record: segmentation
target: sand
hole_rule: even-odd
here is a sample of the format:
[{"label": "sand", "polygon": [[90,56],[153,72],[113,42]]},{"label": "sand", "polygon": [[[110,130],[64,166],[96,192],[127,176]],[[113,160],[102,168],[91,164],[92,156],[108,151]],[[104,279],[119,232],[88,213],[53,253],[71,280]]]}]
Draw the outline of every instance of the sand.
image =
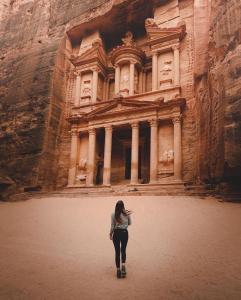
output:
[{"label": "sand", "polygon": [[[71,299],[92,300],[99,299],[110,300],[129,299],[148,300],[161,299],[165,300],[172,299],[228,300],[241,299],[241,204],[219,202],[215,199],[209,198],[203,199],[196,197],[117,197],[73,198],[53,197],[33,199],[24,202],[8,203],[0,203],[0,299]],[[110,216],[118,199],[124,200],[127,208],[134,211],[132,218],[133,223],[129,228],[129,241],[127,247],[127,278],[117,280],[114,259],[114,246],[109,238]]]}]

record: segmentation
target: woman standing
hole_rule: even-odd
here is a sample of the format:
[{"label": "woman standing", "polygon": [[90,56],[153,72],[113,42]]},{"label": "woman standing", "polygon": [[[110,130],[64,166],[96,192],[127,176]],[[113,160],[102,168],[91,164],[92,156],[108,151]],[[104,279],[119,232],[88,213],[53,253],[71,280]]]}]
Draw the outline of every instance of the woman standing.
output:
[{"label": "woman standing", "polygon": [[[110,239],[114,241],[113,242],[115,250],[115,260],[117,271],[117,278],[125,277],[126,275],[126,269],[125,265],[126,259],[126,248],[128,240],[128,232],[127,227],[131,224],[131,220],[130,215],[132,212],[125,209],[123,201],[119,200],[116,204],[115,208],[115,212],[111,215],[111,220]],[[120,270],[120,255],[121,254],[122,267]]]}]

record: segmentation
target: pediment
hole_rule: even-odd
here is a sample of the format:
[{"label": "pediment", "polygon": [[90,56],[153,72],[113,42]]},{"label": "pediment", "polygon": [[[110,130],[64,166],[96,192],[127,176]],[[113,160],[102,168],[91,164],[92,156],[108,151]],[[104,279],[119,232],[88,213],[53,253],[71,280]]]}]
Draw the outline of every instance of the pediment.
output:
[{"label": "pediment", "polygon": [[91,119],[92,118],[115,114],[125,114],[137,111],[148,109],[157,109],[159,106],[159,104],[155,102],[146,101],[142,101],[128,100],[116,99],[118,100],[114,100],[100,108],[96,109],[89,113],[85,115],[85,118]]},{"label": "pediment", "polygon": [[88,49],[80,55],[76,56],[71,58],[71,60],[74,65],[83,64],[87,62],[94,61],[96,60],[97,62],[98,60],[104,65],[106,65],[106,56],[105,51],[102,46],[103,45],[98,44],[94,44],[91,48]]},{"label": "pediment", "polygon": [[185,23],[183,23],[176,27],[168,28],[162,28],[157,25],[154,20],[155,19],[147,19],[145,23],[145,27],[147,34],[147,35],[151,42],[152,41],[158,40],[158,42],[163,41],[170,40],[178,38],[181,40],[184,36],[186,32],[186,28]]}]

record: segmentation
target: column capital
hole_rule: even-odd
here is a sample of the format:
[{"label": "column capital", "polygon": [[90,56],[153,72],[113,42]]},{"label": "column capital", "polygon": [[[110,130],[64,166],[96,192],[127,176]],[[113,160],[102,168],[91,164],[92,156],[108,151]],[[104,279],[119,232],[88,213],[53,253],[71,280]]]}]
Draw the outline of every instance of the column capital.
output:
[{"label": "column capital", "polygon": [[175,117],[172,119],[173,124],[181,123],[182,116],[180,115]]},{"label": "column capital", "polygon": [[88,129],[89,135],[95,135],[96,133],[96,129],[93,127]]},{"label": "column capital", "polygon": [[136,63],[137,62],[133,60],[129,60],[130,64],[131,64],[135,65]]},{"label": "column capital", "polygon": [[100,68],[98,66],[94,66],[96,67],[92,67],[91,70],[93,72],[101,73],[99,72],[101,71]]},{"label": "column capital", "polygon": [[152,50],[151,52],[152,56],[157,56],[158,54],[158,50]]},{"label": "column capital", "polygon": [[131,127],[134,128],[139,128],[139,122],[137,121],[130,123]]},{"label": "column capital", "polygon": [[75,76],[80,76],[81,74],[81,70],[74,70],[74,72],[73,72]]},{"label": "column capital", "polygon": [[175,44],[177,45],[172,46],[173,51],[178,50],[180,49],[180,45],[179,44]]},{"label": "column capital", "polygon": [[158,120],[156,119],[152,119],[148,120],[148,121],[151,127],[157,127],[158,125]]},{"label": "column capital", "polygon": [[113,130],[113,126],[108,124],[109,125],[105,125],[104,127],[106,132],[107,131],[112,131]]},{"label": "column capital", "polygon": [[71,136],[78,136],[79,133],[77,129],[72,129],[70,132]]}]

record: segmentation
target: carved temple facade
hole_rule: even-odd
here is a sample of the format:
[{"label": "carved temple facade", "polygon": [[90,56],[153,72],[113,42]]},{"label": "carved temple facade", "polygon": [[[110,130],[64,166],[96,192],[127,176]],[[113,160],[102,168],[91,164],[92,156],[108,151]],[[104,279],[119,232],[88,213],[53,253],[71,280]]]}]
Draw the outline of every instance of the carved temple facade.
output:
[{"label": "carved temple facade", "polygon": [[108,40],[97,28],[93,30],[83,30],[84,34],[79,33],[79,38],[71,42],[71,31],[66,46],[71,67],[69,71],[69,81],[67,95],[72,94],[72,104],[67,119],[71,126],[71,138],[68,183],[69,187],[111,186],[117,184],[133,185],[146,184],[157,184],[164,181],[177,182],[182,182],[183,175],[182,162],[182,132],[183,110],[185,110],[186,100],[183,94],[180,79],[184,75],[180,66],[180,57],[182,49],[182,44],[187,35],[185,22],[179,19],[177,24],[163,27],[155,17],[155,12],[154,17],[144,19],[141,35],[134,34],[130,28],[113,42]]}]

